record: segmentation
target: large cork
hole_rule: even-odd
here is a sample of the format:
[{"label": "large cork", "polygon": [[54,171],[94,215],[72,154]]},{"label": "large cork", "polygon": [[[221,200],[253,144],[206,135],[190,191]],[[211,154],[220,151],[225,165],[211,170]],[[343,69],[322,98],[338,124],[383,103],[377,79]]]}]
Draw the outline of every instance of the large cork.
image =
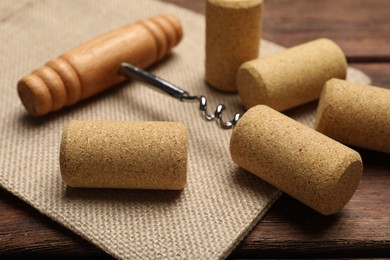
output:
[{"label": "large cork", "polygon": [[118,121],[71,121],[66,127],[63,132],[60,150],[60,166],[62,178],[67,185],[71,187],[102,188],[151,189],[174,190],[182,190],[186,183],[187,161],[187,129],[182,123],[172,122],[140,122]]},{"label": "large cork", "polygon": [[259,104],[264,104],[276,110],[281,111],[318,99],[321,93],[322,88],[326,81],[332,78],[346,79],[347,62],[342,50],[332,41],[328,39],[318,39],[286,50],[271,56],[246,62],[240,68],[237,74],[237,90],[244,105],[247,109]]},{"label": "large cork", "polygon": [[261,23],[263,0],[207,0],[206,5],[206,59],[205,66],[206,82],[211,86],[220,90],[230,92],[236,92],[236,74],[239,67],[246,61],[254,59],[258,57],[262,23]]},{"label": "large cork", "polygon": [[330,138],[264,105],[259,105],[252,108],[245,113],[233,130],[230,145],[230,149],[233,161],[245,169],[292,196],[317,211],[325,215],[333,214],[341,210],[351,198],[357,187],[362,174],[362,162],[360,156],[357,152]]},{"label": "large cork", "polygon": [[35,116],[41,116],[64,107],[73,105],[81,100],[88,98],[111,87],[125,80],[124,76],[119,73],[121,63],[125,61],[141,68],[145,68],[160,60],[168,54],[172,48],[178,44],[182,38],[183,32],[180,22],[175,16],[164,14],[123,26],[80,45],[64,53],[57,58],[48,62],[44,66],[33,71],[18,82],[17,88],[19,96],[28,113]]},{"label": "large cork", "polygon": [[316,130],[336,140],[349,145],[366,148],[386,153],[390,153],[390,89],[351,83],[343,80],[333,79],[326,83],[319,102],[315,126]]}]

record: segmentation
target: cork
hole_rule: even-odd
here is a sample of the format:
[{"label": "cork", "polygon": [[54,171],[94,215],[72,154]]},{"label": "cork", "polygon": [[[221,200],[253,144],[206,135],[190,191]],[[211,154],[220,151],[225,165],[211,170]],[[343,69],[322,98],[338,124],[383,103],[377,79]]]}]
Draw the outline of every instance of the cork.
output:
[{"label": "cork", "polygon": [[70,106],[112,87],[127,79],[119,73],[121,62],[127,62],[141,68],[146,68],[160,60],[168,54],[172,48],[181,41],[183,34],[181,23],[176,17],[168,14],[162,14],[151,18],[137,21],[101,35],[64,53],[57,58],[47,62],[44,66],[33,71],[19,80],[17,86],[17,90],[21,101],[28,113],[34,116],[42,116],[48,113]]},{"label": "cork", "polygon": [[258,58],[262,24],[262,14],[263,0],[207,0],[206,5],[206,50],[205,73],[206,82],[211,86],[217,89],[228,92],[237,92],[235,79],[238,68],[246,61]]},{"label": "cork", "polygon": [[75,121],[70,122],[64,129],[60,148],[60,168],[63,181],[70,187],[85,188],[112,188],[178,190],[183,189],[186,183],[187,157],[187,129],[182,123],[174,122],[141,122],[119,121]]},{"label": "cork", "polygon": [[283,111],[317,99],[319,98],[322,88],[326,81],[332,78],[346,79],[347,64],[345,56],[340,48],[332,41],[328,39],[318,39],[313,41],[297,46],[267,57],[246,62],[239,69],[237,75],[237,89],[244,106],[248,109],[259,104],[263,104],[279,111]]},{"label": "cork", "polygon": [[333,214],[341,210],[348,202],[356,190],[362,174],[362,163],[359,153],[336,141],[264,105],[258,105],[248,110],[239,121],[233,131],[230,143],[230,150],[233,161],[245,169],[302,202],[313,209],[325,215]]},{"label": "cork", "polygon": [[363,85],[348,82],[343,80],[333,79],[327,81],[321,95],[316,117],[315,128],[318,131],[334,139],[346,144],[386,153],[390,153],[390,89],[373,86]]}]

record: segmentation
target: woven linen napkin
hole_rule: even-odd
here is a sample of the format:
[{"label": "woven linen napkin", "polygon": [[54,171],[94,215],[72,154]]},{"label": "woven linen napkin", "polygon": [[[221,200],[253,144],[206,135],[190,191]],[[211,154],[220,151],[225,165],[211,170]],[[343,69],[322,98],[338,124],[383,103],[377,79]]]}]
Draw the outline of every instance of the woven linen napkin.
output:
[{"label": "woven linen napkin", "polygon": [[[270,206],[281,192],[238,167],[230,160],[229,147],[230,131],[225,131],[200,119],[196,104],[180,103],[145,87],[144,83],[134,82],[124,84],[63,111],[57,112],[43,118],[33,118],[27,115],[17,97],[16,84],[19,78],[70,48],[107,31],[128,23],[165,12],[172,13],[181,20],[185,31],[184,39],[168,58],[153,67],[151,72],[180,86],[194,94],[202,94],[208,97],[210,106],[222,102],[227,105],[226,115],[231,116],[235,112],[243,112],[237,95],[220,93],[207,87],[204,82],[204,16],[162,2],[129,0],[91,1],[84,0],[56,1],[34,0],[1,0],[0,5],[0,51],[1,55],[0,86],[1,91],[0,102],[0,185],[48,216],[62,224],[117,258],[169,258],[211,259],[226,257]],[[189,127],[189,150],[188,183],[183,192],[103,189],[68,189],[61,180],[59,166],[59,148],[62,129],[72,119],[170,121],[182,121]],[[307,124],[312,124],[315,105],[311,104],[288,112],[289,115]],[[263,40],[261,52],[263,56],[282,50],[279,46]],[[368,77],[355,70],[349,70],[349,79],[368,84]]]}]

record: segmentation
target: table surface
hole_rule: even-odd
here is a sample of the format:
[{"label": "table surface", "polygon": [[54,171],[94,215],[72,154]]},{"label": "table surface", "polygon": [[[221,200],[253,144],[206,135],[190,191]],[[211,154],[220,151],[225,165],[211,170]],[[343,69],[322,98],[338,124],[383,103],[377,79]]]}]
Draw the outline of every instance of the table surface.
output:
[{"label": "table surface", "polygon": [[[361,149],[357,149],[361,154],[364,165],[364,174],[357,191],[343,211],[331,216],[322,216],[287,195],[283,195],[271,208],[265,216],[229,257],[233,258],[332,257],[390,257],[390,155]],[[360,69],[371,77],[374,85],[390,88],[390,0],[341,0],[337,1],[321,0],[266,0],[263,19],[263,38],[288,47],[321,37],[327,37],[338,43],[346,53],[350,66]],[[0,189],[0,258],[29,258],[33,257],[58,258],[82,258],[86,257],[111,258],[107,254],[47,217],[6,191]],[[204,13],[204,1],[182,0],[164,0],[200,13]]]}]

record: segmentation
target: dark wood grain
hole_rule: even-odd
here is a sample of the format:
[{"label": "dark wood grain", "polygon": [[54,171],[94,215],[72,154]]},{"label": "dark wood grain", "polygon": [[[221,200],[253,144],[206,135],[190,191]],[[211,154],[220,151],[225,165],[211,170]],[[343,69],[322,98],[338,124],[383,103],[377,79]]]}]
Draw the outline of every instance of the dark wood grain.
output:
[{"label": "dark wood grain", "polygon": [[385,56],[389,57],[390,53],[389,45],[390,39],[390,24],[388,21],[388,17],[390,10],[390,1],[376,0],[351,0],[329,1],[283,0],[266,1],[264,21],[264,37],[270,40],[286,46],[292,46],[308,40],[323,37],[327,37],[332,39],[339,43],[348,56],[372,57]]},{"label": "dark wood grain", "polygon": [[[285,194],[279,199],[255,228],[236,249],[230,257],[234,258],[331,257],[390,257],[390,155],[359,149],[362,156],[365,168],[363,178],[355,195],[343,211],[335,215],[326,217],[320,215]],[[286,46],[291,46],[320,37],[328,37],[339,43],[346,53],[351,65],[367,73],[373,80],[373,84],[390,88],[390,17],[390,0],[378,0],[266,0],[264,15],[263,37],[267,39]],[[0,259],[15,258],[29,259],[33,257],[66,259],[91,257],[99,259],[107,259],[111,257],[59,224],[42,215],[36,210],[4,190],[0,190]],[[178,5],[204,14],[204,1],[192,0],[165,0]]]},{"label": "dark wood grain", "polygon": [[365,72],[371,78],[373,82],[372,84],[378,86],[389,88],[390,88],[390,62],[388,63],[377,63],[372,62],[368,63],[351,63],[350,66],[356,68]]}]

